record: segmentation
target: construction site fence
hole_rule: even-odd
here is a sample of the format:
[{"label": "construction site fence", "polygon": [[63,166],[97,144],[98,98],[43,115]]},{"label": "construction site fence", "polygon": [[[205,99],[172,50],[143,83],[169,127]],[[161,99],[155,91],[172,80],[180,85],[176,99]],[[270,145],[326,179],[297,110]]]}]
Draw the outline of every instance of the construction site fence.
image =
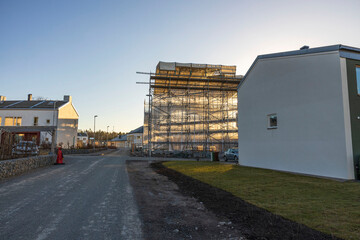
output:
[{"label": "construction site fence", "polygon": [[[212,152],[208,151],[193,151],[189,150],[185,151],[172,150],[174,151],[156,149],[156,150],[151,151],[151,157],[155,157],[172,158],[176,158],[203,159],[210,159]],[[147,149],[143,149],[141,156],[149,156],[149,151],[148,153]],[[222,158],[224,154],[223,152],[219,152],[219,156]]]}]

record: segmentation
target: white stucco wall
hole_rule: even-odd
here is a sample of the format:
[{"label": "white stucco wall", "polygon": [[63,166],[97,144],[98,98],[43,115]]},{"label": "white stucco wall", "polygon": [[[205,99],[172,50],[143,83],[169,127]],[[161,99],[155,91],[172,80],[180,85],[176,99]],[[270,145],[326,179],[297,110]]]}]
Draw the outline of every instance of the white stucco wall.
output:
[{"label": "white stucco wall", "polygon": [[78,114],[75,109],[71,102],[68,102],[68,103],[62,106],[58,109],[57,135],[57,145],[62,144],[63,148],[68,148],[76,145],[76,141],[78,125]]},{"label": "white stucco wall", "polygon": [[78,125],[78,119],[59,119],[58,121],[57,134],[57,145],[62,144],[63,149],[64,148],[68,148],[76,145],[76,140]]},{"label": "white stucco wall", "polygon": [[[56,119],[57,114],[56,111],[50,110],[33,110],[13,109],[8,110],[4,109],[0,109],[0,116],[2,120],[1,126],[5,126],[5,117],[22,117],[22,126],[33,126],[34,124],[34,117],[38,117],[38,125],[41,126],[53,126],[53,118],[54,114]],[[47,119],[50,119],[50,124],[46,123]]]},{"label": "white stucco wall", "polygon": [[[142,147],[142,141],[143,133],[134,133],[130,134],[131,133],[127,134],[127,147],[131,148],[131,144],[135,143],[136,147]],[[141,138],[138,138],[139,137]]]},{"label": "white stucco wall", "polygon": [[111,143],[111,146],[115,146],[117,148],[124,148],[128,147],[126,145],[126,141],[113,141],[108,143]]},{"label": "white stucco wall", "polygon": [[[239,142],[239,161],[240,165],[281,170],[302,173],[348,179],[354,178],[353,169],[349,169],[347,161],[349,153],[346,145],[348,138],[345,133],[345,122],[344,111],[348,113],[348,109],[344,109],[343,98],[340,58],[338,52],[327,53],[259,60],[247,77],[245,81],[238,90],[238,120]],[[267,130],[267,114],[277,113],[278,128],[273,130]]]}]

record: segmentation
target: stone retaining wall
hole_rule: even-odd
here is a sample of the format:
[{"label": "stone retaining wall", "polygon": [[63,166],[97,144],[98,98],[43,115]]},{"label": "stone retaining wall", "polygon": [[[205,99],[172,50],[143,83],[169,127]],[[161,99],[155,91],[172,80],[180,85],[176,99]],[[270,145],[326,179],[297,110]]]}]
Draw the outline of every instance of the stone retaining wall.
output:
[{"label": "stone retaining wall", "polygon": [[32,169],[38,168],[54,164],[54,163],[56,159],[56,155],[46,155],[42,156],[35,156],[24,158],[15,159],[7,160],[0,161],[0,179],[3,179],[14,176],[19,175]]}]

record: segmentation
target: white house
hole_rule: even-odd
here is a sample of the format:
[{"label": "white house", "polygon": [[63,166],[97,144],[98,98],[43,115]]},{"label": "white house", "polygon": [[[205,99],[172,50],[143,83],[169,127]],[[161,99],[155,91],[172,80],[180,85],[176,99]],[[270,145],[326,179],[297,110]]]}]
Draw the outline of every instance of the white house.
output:
[{"label": "white house", "polygon": [[134,130],[130,131],[127,135],[127,147],[132,149],[137,148],[142,148],[143,146],[143,126],[142,126],[140,127],[139,127]]},{"label": "white house", "polygon": [[84,132],[78,132],[77,135],[77,143],[83,145],[81,146],[86,146],[88,143],[88,134]]},{"label": "white house", "polygon": [[78,123],[79,116],[73,105],[71,96],[65,95],[63,100],[33,100],[30,93],[27,100],[14,100],[8,101],[5,96],[0,96],[0,128],[2,128],[15,133],[18,140],[30,140],[35,141],[38,145],[44,142],[49,143],[52,141],[52,132],[56,129],[56,143],[66,148],[74,146],[76,142]]},{"label": "white house", "polygon": [[110,142],[110,146],[118,148],[127,148],[127,135],[120,135],[116,137],[109,141]]},{"label": "white house", "polygon": [[359,179],[358,167],[360,154],[360,49],[341,45],[335,45],[326,47],[312,48],[304,47],[299,50],[258,56],[238,87],[238,112],[239,164],[241,165],[280,170],[315,175],[345,179]]}]

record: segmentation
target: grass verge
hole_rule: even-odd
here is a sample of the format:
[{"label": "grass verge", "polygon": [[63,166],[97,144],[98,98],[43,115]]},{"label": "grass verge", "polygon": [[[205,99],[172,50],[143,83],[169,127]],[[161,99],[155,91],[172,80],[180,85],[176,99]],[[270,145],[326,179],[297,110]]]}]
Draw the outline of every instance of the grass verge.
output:
[{"label": "grass verge", "polygon": [[356,182],[340,182],[332,180],[299,175],[269,170],[246,167],[219,163],[207,162],[165,162],[164,166],[177,171],[218,188],[225,190],[246,201],[257,206],[268,210],[271,212],[305,225],[322,232],[334,235],[341,238],[348,239],[360,239],[360,184]]}]

